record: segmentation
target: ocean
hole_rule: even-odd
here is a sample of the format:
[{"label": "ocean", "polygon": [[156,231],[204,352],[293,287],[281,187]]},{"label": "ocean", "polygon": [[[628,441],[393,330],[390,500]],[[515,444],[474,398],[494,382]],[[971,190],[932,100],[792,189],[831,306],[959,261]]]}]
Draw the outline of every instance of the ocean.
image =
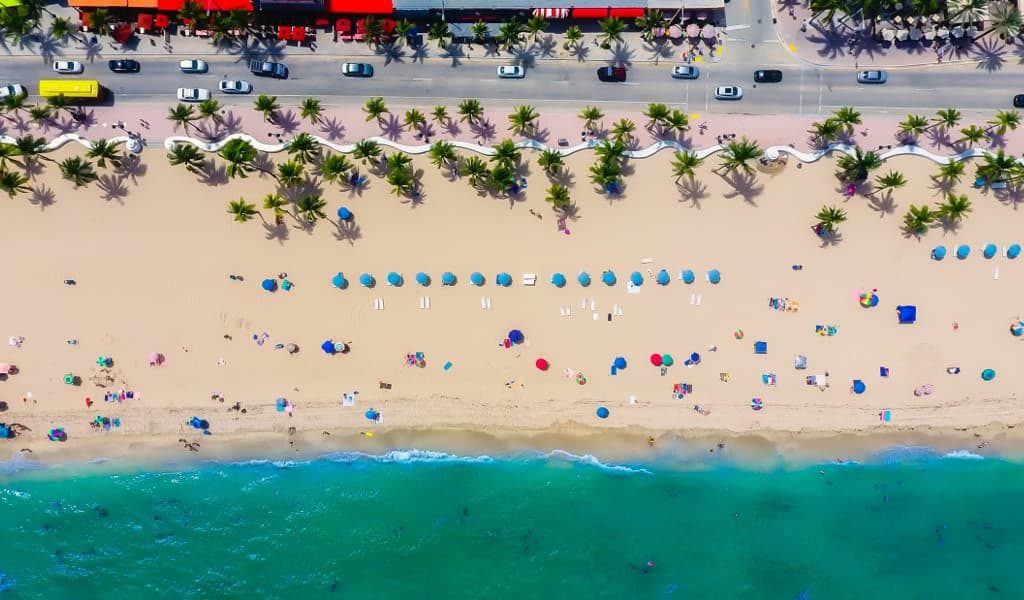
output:
[{"label": "ocean", "polygon": [[730,463],[680,465],[669,456],[644,465],[605,464],[592,457],[559,452],[501,458],[467,457],[413,450],[380,455],[335,454],[306,462],[199,463],[150,471],[95,465],[75,468],[15,469],[10,462],[0,480],[0,598],[491,598],[902,599],[1024,598],[1024,464],[957,453],[941,457],[925,449],[905,448],[885,452],[864,463],[785,465],[750,470]]}]

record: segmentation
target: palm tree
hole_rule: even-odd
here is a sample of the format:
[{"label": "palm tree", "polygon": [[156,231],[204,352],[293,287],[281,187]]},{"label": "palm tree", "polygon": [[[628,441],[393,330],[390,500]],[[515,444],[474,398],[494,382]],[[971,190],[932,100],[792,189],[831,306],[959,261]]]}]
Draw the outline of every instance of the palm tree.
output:
[{"label": "palm tree", "polygon": [[1005,180],[1012,172],[1014,168],[1018,163],[1014,157],[1006,155],[1002,149],[999,149],[996,154],[986,154],[983,158],[983,163],[977,166],[976,172],[978,177],[982,178],[988,182],[992,182]]},{"label": "palm tree", "polygon": [[684,111],[677,109],[673,109],[666,118],[663,125],[667,132],[675,131],[679,133],[683,133],[689,129],[689,117]]},{"label": "palm tree", "polygon": [[990,126],[987,130],[995,129],[998,135],[1005,135],[1007,130],[1016,130],[1020,122],[1020,113],[1015,110],[1002,110],[997,112],[994,118],[988,121]]},{"label": "palm tree", "polygon": [[580,27],[575,25],[574,25],[567,28],[563,35],[566,41],[563,45],[564,50],[568,50],[571,46],[578,50],[584,35]]},{"label": "palm tree", "polygon": [[379,123],[383,121],[382,116],[389,113],[383,98],[381,97],[370,97],[365,103],[363,110],[367,115],[366,120],[367,122],[375,119]]},{"label": "palm tree", "polygon": [[320,142],[313,136],[302,131],[289,141],[286,146],[288,154],[303,164],[310,163],[316,160],[320,156],[321,150]]},{"label": "palm tree", "polygon": [[0,169],[6,168],[8,160],[9,161],[24,169],[24,165],[15,160],[15,156],[19,156],[18,148],[13,144],[5,143],[0,143]]},{"label": "palm tree", "polygon": [[564,185],[555,183],[548,188],[545,200],[552,204],[553,208],[557,210],[562,209],[571,204],[571,198],[569,189]]},{"label": "palm tree", "polygon": [[259,214],[254,204],[245,202],[244,197],[237,200],[229,201],[227,212],[233,216],[233,220],[240,223],[244,223],[250,220],[254,217]]},{"label": "palm tree", "polygon": [[873,193],[878,193],[883,191],[899,189],[905,186],[907,181],[903,174],[897,171],[890,170],[886,173],[875,177],[875,188]]},{"label": "palm tree", "polygon": [[199,118],[195,113],[193,106],[180,103],[174,107],[170,108],[167,119],[173,121],[175,128],[182,127],[187,134],[190,125]]},{"label": "palm tree", "polygon": [[208,119],[212,119],[216,124],[222,122],[222,118],[220,112],[223,108],[217,99],[208,99],[199,102],[198,107],[198,112],[201,118]]},{"label": "palm tree", "polygon": [[35,105],[29,108],[29,118],[36,125],[41,126],[52,119],[51,110],[49,106],[43,105]]},{"label": "palm tree", "polygon": [[974,39],[979,40],[991,33],[995,32],[1002,39],[1014,39],[1020,35],[1022,27],[1022,21],[1020,12],[1014,4],[998,2],[999,3],[992,3],[989,7],[988,22],[991,26]]},{"label": "palm tree", "polygon": [[227,163],[226,172],[229,178],[244,178],[255,169],[255,163],[257,156],[257,151],[248,140],[237,138],[233,138],[226,143],[219,152],[219,156]]},{"label": "palm tree", "polygon": [[505,48],[506,52],[511,52],[522,43],[523,26],[514,15],[506,22],[501,24],[496,39],[499,45]]},{"label": "palm tree", "polygon": [[918,236],[926,232],[928,227],[936,220],[936,214],[926,205],[919,206],[911,205],[904,217],[904,229],[909,233]]},{"label": "palm tree", "polygon": [[316,124],[320,123],[322,119],[323,109],[320,100],[316,98],[305,98],[300,105],[300,112],[301,118],[309,120],[311,124]]},{"label": "palm tree", "polygon": [[106,168],[106,162],[109,160],[113,167],[121,167],[121,162],[123,157],[117,145],[110,142],[104,139],[100,139],[92,143],[86,155],[89,158],[97,159],[97,165],[101,168]]},{"label": "palm tree", "polygon": [[753,172],[748,162],[759,158],[763,155],[763,151],[756,142],[748,140],[745,136],[739,141],[730,141],[725,147],[722,152],[722,162],[720,167],[724,169],[724,173],[728,173],[740,168],[745,172],[749,174]]},{"label": "palm tree", "polygon": [[296,210],[298,214],[305,218],[306,221],[311,224],[315,223],[318,218],[326,218],[324,211],[327,203],[320,194],[308,194],[299,198],[296,203]]},{"label": "palm tree", "polygon": [[65,110],[74,117],[77,113],[77,109],[71,106],[70,100],[64,94],[59,94],[55,96],[50,96],[46,98],[47,106],[51,108],[55,113],[59,113],[60,110]]},{"label": "palm tree", "polygon": [[521,158],[521,152],[513,141],[509,139],[504,139],[493,147],[494,153],[491,157],[491,161],[500,165],[504,165],[512,168],[520,162]]},{"label": "palm tree", "polygon": [[408,20],[403,18],[396,23],[394,33],[397,38],[398,44],[402,43],[415,28],[415,24]]},{"label": "palm tree", "polygon": [[489,26],[484,20],[477,20],[471,27],[471,31],[474,43],[482,45],[486,42],[489,34]]},{"label": "palm tree", "polygon": [[42,159],[51,162],[56,162],[44,155],[50,151],[47,147],[47,143],[45,139],[41,137],[37,138],[29,134],[15,139],[14,145],[19,156],[23,157],[26,164],[31,163],[38,159]]},{"label": "palm tree", "polygon": [[91,13],[90,22],[92,29],[101,35],[106,35],[110,33],[113,19],[109,11],[105,8],[98,8]]},{"label": "palm tree", "polygon": [[946,202],[940,204],[936,213],[937,217],[942,219],[950,223],[960,223],[973,209],[970,201],[964,193],[959,195],[952,193],[947,194]]},{"label": "palm tree", "polygon": [[277,165],[277,178],[280,184],[287,188],[292,188],[297,187],[302,184],[303,180],[304,168],[302,163],[292,160],[284,162]]},{"label": "palm tree", "polygon": [[936,118],[932,119],[933,123],[930,127],[940,126],[947,130],[955,128],[962,119],[962,115],[960,111],[955,109],[949,108],[951,109],[939,109],[936,114]]},{"label": "palm tree", "polygon": [[531,105],[520,105],[515,107],[513,112],[508,115],[508,119],[510,123],[508,130],[517,135],[521,135],[525,136],[534,131],[536,127],[535,121],[539,118],[539,114]]},{"label": "palm tree", "polygon": [[203,166],[203,153],[196,147],[190,144],[184,144],[178,143],[168,152],[167,157],[171,165],[175,166],[180,165],[184,165],[186,170],[192,173],[199,173]]},{"label": "palm tree", "polygon": [[611,132],[615,141],[621,141],[625,143],[632,143],[633,139],[633,132],[636,128],[636,126],[630,119],[623,118],[612,125]]},{"label": "palm tree", "polygon": [[428,30],[428,39],[437,42],[440,49],[446,49],[451,35],[448,24],[443,21],[435,21],[430,26]]},{"label": "palm tree", "polygon": [[650,44],[654,38],[653,33],[654,29],[663,27],[665,23],[665,18],[661,11],[656,9],[649,8],[644,11],[642,16],[636,18],[634,25],[642,32],[642,39]]},{"label": "palm tree", "polygon": [[463,161],[460,170],[463,173],[468,176],[468,179],[471,185],[479,188],[487,179],[489,175],[489,171],[485,162],[480,158],[476,156],[470,156]]},{"label": "palm tree", "polygon": [[409,167],[390,170],[386,178],[387,182],[391,185],[391,190],[394,195],[399,196],[404,196],[409,194],[413,189],[415,181]]},{"label": "palm tree", "polygon": [[538,165],[544,170],[547,175],[552,176],[557,175],[560,170],[564,165],[562,154],[557,150],[548,148],[542,151],[538,158]]},{"label": "palm tree", "polygon": [[872,170],[879,168],[882,163],[881,158],[873,151],[864,152],[858,147],[854,147],[854,155],[842,154],[836,162],[839,169],[836,173],[837,178],[845,182],[857,182],[866,180]]},{"label": "palm tree", "polygon": [[363,33],[363,39],[368,46],[379,46],[383,40],[384,36],[384,26],[382,20],[372,14],[364,18]]},{"label": "palm tree", "polygon": [[185,0],[178,12],[178,17],[179,21],[185,23],[189,30],[194,31],[201,22],[205,20],[207,13],[201,4],[195,0]]},{"label": "palm tree", "polygon": [[516,182],[516,175],[512,167],[503,163],[499,163],[492,169],[488,172],[487,182],[490,187],[497,191],[501,192],[505,191]]},{"label": "palm tree", "polygon": [[10,198],[14,198],[21,193],[26,193],[30,191],[29,182],[29,177],[21,173],[14,171],[9,171],[5,169],[0,169],[0,189],[8,194]]},{"label": "palm tree", "polygon": [[401,152],[397,152],[387,157],[387,168],[389,172],[394,170],[409,169],[412,159],[409,155]]},{"label": "palm tree", "polygon": [[447,125],[450,121],[450,116],[445,105],[436,105],[431,112],[431,119],[439,125],[443,127]]},{"label": "palm tree", "polygon": [[664,103],[649,103],[647,108],[642,114],[648,118],[648,121],[645,126],[645,129],[652,130],[656,127],[663,126],[670,113],[669,108]]},{"label": "palm tree", "polygon": [[31,34],[38,24],[38,18],[32,15],[29,11],[26,6],[13,6],[15,7],[0,9],[0,16],[3,20],[0,24],[3,30],[3,35],[11,39],[12,43],[22,46],[25,38]]},{"label": "palm tree", "polygon": [[836,232],[836,227],[847,220],[847,216],[845,210],[832,206],[822,206],[821,210],[815,215],[818,225],[827,232],[832,233]]},{"label": "palm tree", "polygon": [[982,21],[986,19],[988,15],[987,7],[989,2],[988,0],[949,0],[947,3],[947,12],[950,16],[949,21],[955,23],[972,23]]},{"label": "palm tree", "polygon": [[862,124],[861,113],[852,107],[844,106],[836,110],[832,117],[845,131],[847,135],[851,134],[855,126]]},{"label": "palm tree", "polygon": [[827,23],[831,23],[836,13],[845,13],[848,9],[848,4],[843,0],[811,0],[810,5],[811,14],[813,19]]},{"label": "palm tree", "polygon": [[939,166],[939,172],[933,179],[955,183],[959,183],[965,171],[965,163],[961,161],[951,161]]},{"label": "palm tree", "polygon": [[333,184],[343,179],[352,168],[352,165],[344,154],[340,154],[329,153],[323,157],[320,167],[320,173],[324,180]]},{"label": "palm tree", "polygon": [[602,32],[599,37],[602,38],[601,47],[605,49],[610,48],[613,42],[622,42],[625,25],[622,20],[616,17],[609,17],[600,20],[599,23]]},{"label": "palm tree", "polygon": [[254,109],[261,114],[266,122],[273,123],[276,118],[276,114],[280,107],[277,101],[277,96],[259,95],[254,102]]},{"label": "palm tree", "polygon": [[374,140],[364,139],[355,143],[352,154],[354,158],[361,161],[361,163],[365,165],[369,159],[375,160],[380,155],[381,151],[378,143]]},{"label": "palm tree", "polygon": [[692,181],[694,180],[696,171],[703,163],[704,159],[699,157],[696,152],[690,151],[676,151],[673,158],[672,167],[677,185],[682,177],[687,177]]},{"label": "palm tree", "polygon": [[416,128],[420,129],[418,136],[423,134],[423,127],[426,125],[427,121],[422,112],[416,109],[408,109],[405,113],[403,122],[404,126],[410,129],[410,130]]},{"label": "palm tree", "polygon": [[547,20],[540,16],[531,16],[526,23],[526,30],[533,37],[533,41],[536,43],[544,33],[547,27]]},{"label": "palm tree", "polygon": [[26,96],[20,95],[8,95],[3,97],[2,109],[6,112],[17,113],[17,112],[25,109],[26,105]]},{"label": "palm tree", "polygon": [[589,132],[593,132],[595,126],[604,116],[604,112],[596,106],[588,105],[580,112],[579,116],[584,122],[584,128]]},{"label": "palm tree", "polygon": [[973,147],[973,145],[983,140],[987,134],[986,130],[977,125],[970,125],[960,130],[961,138],[957,140],[957,143],[967,142],[969,147]]},{"label": "palm tree", "polygon": [[617,164],[604,161],[598,161],[589,168],[591,182],[596,186],[603,190],[608,190],[611,185],[618,183],[621,175],[621,170]]},{"label": "palm tree", "polygon": [[72,25],[69,19],[62,17],[54,17],[51,22],[50,27],[50,35],[64,43],[67,42],[72,33]]},{"label": "palm tree", "polygon": [[79,157],[69,157],[60,162],[59,167],[64,179],[72,182],[76,188],[85,186],[99,178],[93,170],[92,163]]},{"label": "palm tree", "polygon": [[832,118],[828,118],[823,121],[812,123],[812,128],[807,132],[812,134],[816,139],[822,143],[827,144],[837,139],[844,126],[836,120]]},{"label": "palm tree", "polygon": [[276,223],[281,223],[285,214],[286,214],[284,209],[287,205],[287,201],[278,194],[274,193],[268,193],[263,200],[262,207],[272,211],[275,217]]},{"label": "palm tree", "polygon": [[627,148],[625,144],[619,140],[605,140],[598,145],[595,149],[595,155],[602,161],[620,167],[626,158]]},{"label": "palm tree", "polygon": [[924,132],[928,126],[928,121],[926,116],[910,114],[907,118],[899,123],[898,128],[899,133],[914,140]]},{"label": "palm tree", "polygon": [[479,100],[475,99],[466,99],[459,102],[457,110],[460,116],[460,122],[468,121],[471,125],[475,125],[483,116],[483,108]]},{"label": "palm tree", "polygon": [[455,147],[451,142],[440,140],[431,145],[428,153],[430,160],[437,168],[450,167],[455,164],[458,157],[455,151]]}]

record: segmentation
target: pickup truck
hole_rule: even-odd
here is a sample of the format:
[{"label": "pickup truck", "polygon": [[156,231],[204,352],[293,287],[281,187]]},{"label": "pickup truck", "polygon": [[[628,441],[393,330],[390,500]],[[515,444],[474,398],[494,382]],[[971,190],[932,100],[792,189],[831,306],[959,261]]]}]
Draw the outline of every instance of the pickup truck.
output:
[{"label": "pickup truck", "polygon": [[289,71],[285,64],[258,60],[250,60],[249,65],[250,71],[255,75],[260,76],[271,77],[281,79],[287,79]]}]

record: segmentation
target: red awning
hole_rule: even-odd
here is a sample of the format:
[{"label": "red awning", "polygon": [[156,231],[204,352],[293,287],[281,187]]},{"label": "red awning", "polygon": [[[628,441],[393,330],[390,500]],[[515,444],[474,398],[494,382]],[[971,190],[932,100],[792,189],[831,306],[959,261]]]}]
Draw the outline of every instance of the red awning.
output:
[{"label": "red awning", "polygon": [[283,40],[288,41],[290,34],[290,29],[288,26],[280,25],[277,31],[277,40]]},{"label": "red awning", "polygon": [[144,13],[140,13],[137,19],[137,23],[138,27],[149,30],[153,28],[153,23],[154,19],[152,14]]},{"label": "red awning", "polygon": [[610,17],[627,18],[635,18],[643,16],[644,12],[644,8],[610,8]]},{"label": "red awning", "polygon": [[327,10],[331,13],[354,14],[392,14],[394,11],[392,4],[392,0],[327,0]]},{"label": "red awning", "polygon": [[178,12],[182,7],[184,3],[184,0],[158,0],[157,6],[158,10],[162,11],[173,12]]},{"label": "red awning", "polygon": [[298,42],[304,41],[306,37],[304,27],[291,27],[291,35],[290,40]]},{"label": "red awning", "polygon": [[119,43],[122,44],[126,43],[135,33],[134,29],[131,25],[124,23],[114,28],[110,34],[113,39]]},{"label": "red awning", "polygon": [[338,33],[345,33],[351,30],[352,26],[350,19],[344,19],[337,19],[335,26]]},{"label": "red awning", "polygon": [[571,18],[578,19],[598,19],[608,17],[609,8],[573,8],[571,12]]},{"label": "red awning", "polygon": [[536,17],[541,17],[547,19],[563,19],[568,17],[570,10],[566,8],[540,8],[532,10],[532,15]]},{"label": "red awning", "polygon": [[165,29],[169,26],[170,22],[169,16],[164,14],[158,14],[156,16],[154,24],[156,28]]},{"label": "red awning", "polygon": [[252,0],[204,0],[203,5],[206,11],[230,11],[232,10],[253,11]]}]

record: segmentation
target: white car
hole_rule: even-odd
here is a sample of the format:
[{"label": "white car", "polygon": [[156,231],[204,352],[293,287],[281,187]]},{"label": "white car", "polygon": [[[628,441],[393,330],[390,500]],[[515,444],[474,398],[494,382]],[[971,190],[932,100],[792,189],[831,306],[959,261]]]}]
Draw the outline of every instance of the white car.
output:
[{"label": "white car", "polygon": [[497,74],[499,78],[525,78],[525,69],[519,65],[503,65],[498,67]]},{"label": "white car", "polygon": [[27,90],[21,84],[10,84],[8,85],[0,86],[0,98],[4,98],[9,96],[22,97],[27,96]]},{"label": "white car", "polygon": [[177,100],[185,102],[199,102],[211,99],[211,94],[210,90],[203,88],[178,88],[177,93]]},{"label": "white car", "polygon": [[206,73],[208,70],[208,66],[205,61],[197,59],[188,59],[179,61],[179,67],[182,72],[187,73]]},{"label": "white car", "polygon": [[243,80],[221,80],[218,84],[219,91],[226,94],[248,94],[252,92],[253,88],[252,84]]},{"label": "white car", "polygon": [[75,61],[54,61],[52,64],[52,70],[60,74],[78,74],[83,73],[84,67],[82,63]]},{"label": "white car", "polygon": [[743,96],[743,89],[739,86],[719,86],[714,89],[714,97],[719,100],[740,100]]}]

